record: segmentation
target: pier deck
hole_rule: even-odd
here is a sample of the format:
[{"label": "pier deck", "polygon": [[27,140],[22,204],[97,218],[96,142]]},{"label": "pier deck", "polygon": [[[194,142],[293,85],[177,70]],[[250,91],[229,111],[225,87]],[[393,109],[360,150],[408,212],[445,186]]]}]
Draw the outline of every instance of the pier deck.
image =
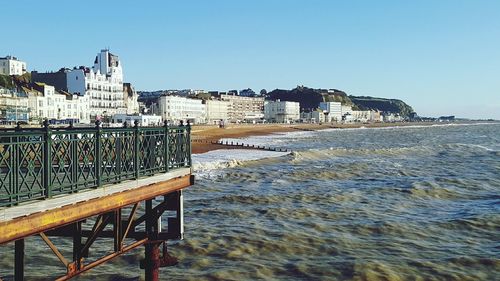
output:
[{"label": "pier deck", "polygon": [[[183,202],[182,189],[193,184],[194,178],[191,174],[191,151],[190,126],[172,127],[144,127],[102,128],[98,122],[94,128],[50,128],[47,121],[42,129],[30,129],[0,130],[0,245],[15,241],[14,280],[24,280],[25,237],[39,235],[66,269],[66,274],[56,280],[67,280],[77,275],[141,245],[146,247],[145,259],[140,266],[145,269],[146,280],[158,280],[159,267],[174,264],[178,261],[166,252],[166,240],[183,238]],[[92,257],[90,251],[98,238],[109,238],[103,240],[112,241],[114,251],[102,257]],[[72,258],[64,257],[50,238],[55,236],[73,239]],[[167,222],[166,227],[161,225],[161,219],[167,211],[170,216],[165,218]],[[91,228],[82,224],[88,220],[95,223]],[[164,253],[160,258],[160,247],[163,243]]]}]

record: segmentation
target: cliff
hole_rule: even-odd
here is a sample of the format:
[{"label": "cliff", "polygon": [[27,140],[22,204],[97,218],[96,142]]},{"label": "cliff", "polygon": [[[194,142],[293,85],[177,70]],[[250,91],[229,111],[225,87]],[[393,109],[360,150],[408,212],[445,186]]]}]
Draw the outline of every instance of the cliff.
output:
[{"label": "cliff", "polygon": [[283,101],[292,101],[299,102],[301,109],[308,110],[313,110],[319,107],[319,102],[340,102],[344,105],[349,105],[355,110],[376,110],[386,112],[397,113],[404,117],[408,117],[413,111],[412,107],[400,100],[394,99],[388,99],[375,97],[347,95],[344,91],[333,89],[326,90],[324,89],[315,89],[302,86],[299,86],[291,90],[276,89],[266,94],[266,99],[271,100],[275,100],[279,99]]},{"label": "cliff", "polygon": [[6,88],[9,89],[13,89],[13,88],[28,84],[31,82],[31,75],[29,72],[20,76],[18,75],[8,76],[10,75],[4,75],[0,74],[0,87]]},{"label": "cliff", "polygon": [[361,110],[377,110],[385,112],[399,113],[402,117],[408,117],[414,112],[413,108],[404,102],[400,100],[396,99],[390,99],[380,98],[365,96],[348,96]]},{"label": "cliff", "polygon": [[267,93],[266,95],[266,99],[272,100],[293,101],[300,103],[300,108],[308,110],[317,108],[319,105],[319,103],[323,101],[323,97],[319,91],[315,89],[300,86],[291,90],[277,89]]}]

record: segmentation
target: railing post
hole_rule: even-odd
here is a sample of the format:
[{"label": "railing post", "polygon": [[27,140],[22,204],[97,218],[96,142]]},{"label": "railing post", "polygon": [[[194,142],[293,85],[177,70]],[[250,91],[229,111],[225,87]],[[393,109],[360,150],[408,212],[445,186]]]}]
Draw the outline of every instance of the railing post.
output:
[{"label": "railing post", "polygon": [[51,145],[52,141],[51,140],[51,133],[48,118],[43,121],[44,131],[45,135],[44,133],[45,140],[44,145],[44,163],[43,167],[44,173],[44,181],[45,197],[47,198],[51,198],[52,196],[51,179],[52,168]]},{"label": "railing post", "polygon": [[78,144],[77,142],[78,140],[75,132],[73,131],[74,127],[73,121],[71,121],[69,125],[68,130],[70,145],[72,167],[71,170],[72,191],[78,191],[78,171],[79,165],[78,148]]},{"label": "railing post", "polygon": [[187,123],[187,133],[186,140],[188,148],[187,149],[187,154],[188,152],[187,158],[189,159],[187,159],[189,167],[191,167],[192,160],[191,159],[191,154],[192,149],[191,144],[191,125],[189,121]]},{"label": "railing post", "polygon": [[134,125],[134,149],[135,175],[135,179],[138,179],[139,177],[140,168],[139,159],[139,124],[138,120],[135,120]]},{"label": "railing post", "polygon": [[[11,160],[10,162],[12,166],[11,170],[12,170],[11,174],[10,189],[13,193],[14,197],[10,196],[10,207],[14,204],[18,204],[21,199],[20,197],[19,176],[19,168],[20,162],[19,164],[20,150],[22,149],[20,145],[21,141],[21,136],[10,137],[11,142],[16,143],[11,146],[11,152],[10,154]],[[21,129],[16,128],[16,132]]]},{"label": "railing post", "polygon": [[94,162],[95,167],[96,181],[97,187],[101,186],[102,179],[101,181],[102,163],[101,144],[102,130],[101,125],[101,121],[97,120],[95,123],[96,127],[96,135],[95,154],[95,158],[96,158]]},{"label": "railing post", "polygon": [[168,172],[169,170],[169,133],[168,122],[166,119],[164,122],[164,129],[165,127],[164,134],[164,158],[165,172]]}]

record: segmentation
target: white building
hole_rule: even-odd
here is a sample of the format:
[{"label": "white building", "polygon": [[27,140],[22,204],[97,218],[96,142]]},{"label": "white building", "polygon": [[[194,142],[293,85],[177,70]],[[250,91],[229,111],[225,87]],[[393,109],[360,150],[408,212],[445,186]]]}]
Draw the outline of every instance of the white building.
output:
[{"label": "white building", "polygon": [[346,123],[351,123],[355,121],[353,117],[354,116],[350,114],[352,113],[345,113],[347,114],[343,115],[343,121]]},{"label": "white building", "polygon": [[368,111],[352,111],[351,114],[352,118],[357,122],[367,122],[371,120],[371,115],[372,117],[371,111],[367,110]]},{"label": "white building", "polygon": [[134,87],[129,83],[125,83],[123,84],[124,94],[124,104],[129,115],[137,114],[140,112],[138,100],[138,95]]},{"label": "white building", "polygon": [[202,103],[202,100],[196,99],[190,99],[185,97],[173,96],[161,96],[158,100],[158,106],[159,114],[163,119],[174,123],[179,121],[188,122],[188,121],[192,124],[198,124],[206,122],[206,113],[205,104]]},{"label": "white building", "polygon": [[134,122],[136,121],[140,122],[137,124],[140,126],[161,126],[163,125],[161,116],[153,115],[142,115],[138,114],[138,115],[118,114],[114,115],[112,119],[112,123],[117,125],[120,126],[125,122],[132,126],[136,123]]},{"label": "white building", "polygon": [[385,113],[382,118],[384,122],[398,122],[403,121],[403,119],[399,114],[389,113]]},{"label": "white building", "polygon": [[4,57],[0,57],[0,74],[7,75],[22,75],[27,72],[26,71],[26,63],[17,59],[16,57],[11,56],[8,56]]},{"label": "white building", "polygon": [[370,121],[375,122],[383,122],[383,117],[380,111],[373,111],[372,109],[370,116]]},{"label": "white building", "polygon": [[352,107],[348,105],[342,105],[341,108],[341,113],[343,117],[346,114],[351,114],[353,110],[352,111]]},{"label": "white building", "polygon": [[219,100],[207,100],[205,101],[206,109],[206,113],[207,123],[210,124],[220,124],[222,121],[222,124],[226,123],[229,117],[229,111],[231,107],[231,102],[226,100],[227,101]]},{"label": "white building", "polygon": [[68,123],[72,121],[76,123],[90,123],[89,106],[89,101],[87,97],[82,97],[64,92],[55,91],[54,87],[52,86],[41,83],[34,83],[32,88],[22,88],[28,96],[28,101],[31,112],[30,117],[35,123],[48,118],[51,122],[58,123]]},{"label": "white building", "polygon": [[92,69],[85,67],[81,67],[67,72],[67,86],[70,93],[82,96],[88,96],[90,99],[90,114],[92,121],[103,117],[104,121],[113,115],[118,114],[127,114],[127,109],[124,98],[123,76],[121,63],[118,57],[110,53],[109,50],[102,50],[96,57]]},{"label": "white building", "polygon": [[282,101],[279,100],[275,101],[264,101],[264,114],[266,121],[271,122],[284,123],[288,123],[295,122],[300,120],[300,105],[298,102],[286,101]]},{"label": "white building", "polygon": [[320,109],[319,109],[311,112],[302,112],[301,114],[301,118],[302,122],[311,123],[321,123],[326,121],[324,112]]},{"label": "white building", "polygon": [[333,122],[331,121],[340,122],[342,119],[342,106],[340,102],[320,102],[320,109],[324,112],[325,116],[325,122]]},{"label": "white building", "polygon": [[245,120],[250,121],[260,120],[260,119],[264,118],[264,97],[246,97],[234,95],[222,94],[220,96],[221,100],[229,101],[231,102],[231,106],[228,113],[230,121],[235,122],[240,122]]},{"label": "white building", "polygon": [[28,99],[26,95],[22,93],[15,91],[7,90],[9,89],[0,88],[0,124],[11,124],[19,122],[29,122],[29,108]]}]

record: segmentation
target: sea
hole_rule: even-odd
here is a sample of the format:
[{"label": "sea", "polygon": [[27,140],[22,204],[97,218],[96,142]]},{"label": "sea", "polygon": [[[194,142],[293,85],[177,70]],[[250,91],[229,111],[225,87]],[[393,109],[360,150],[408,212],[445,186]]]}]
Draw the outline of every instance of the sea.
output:
[{"label": "sea", "polygon": [[[169,241],[169,252],[180,259],[179,265],[160,269],[162,280],[368,280],[372,281],[433,280],[500,280],[500,123],[476,123],[376,128],[332,129],[317,131],[301,131],[245,138],[244,143],[290,149],[289,153],[252,150],[218,150],[193,156],[196,184],[184,190],[185,235],[183,241]],[[139,264],[144,254],[142,247],[92,270],[73,280],[144,280]],[[39,238],[28,238],[27,243],[27,280],[52,280],[65,269]],[[13,246],[0,246],[0,276],[7,280],[12,277]],[[62,248],[70,249],[70,241],[57,241]],[[102,252],[110,249],[103,247]]]}]

